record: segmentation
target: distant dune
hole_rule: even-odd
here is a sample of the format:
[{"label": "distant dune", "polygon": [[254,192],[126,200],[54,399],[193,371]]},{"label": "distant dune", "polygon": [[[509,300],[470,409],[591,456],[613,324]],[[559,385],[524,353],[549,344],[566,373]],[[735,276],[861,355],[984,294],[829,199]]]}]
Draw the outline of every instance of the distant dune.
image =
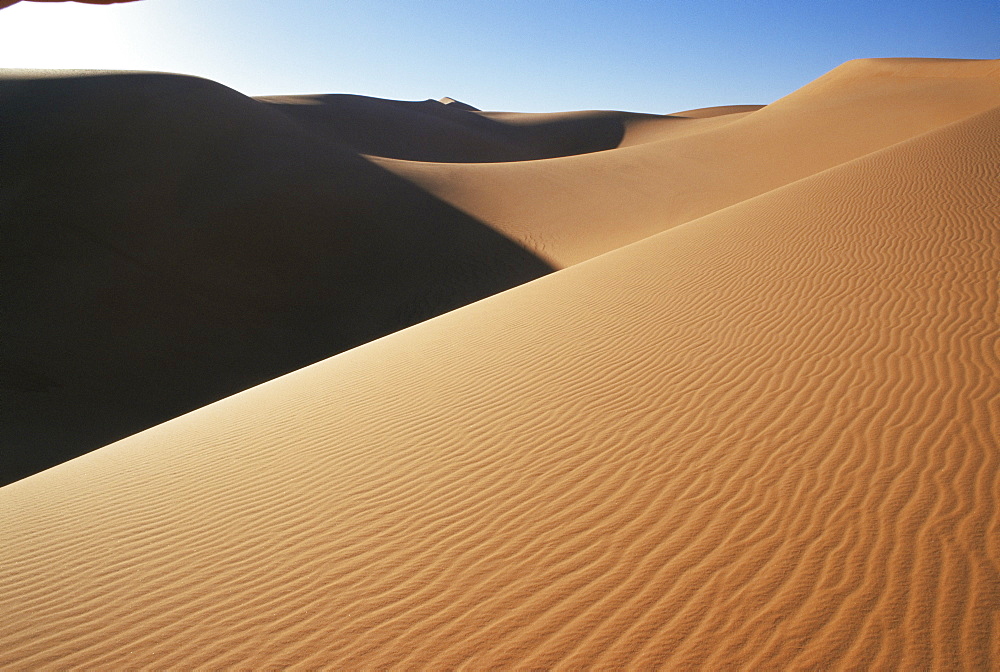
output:
[{"label": "distant dune", "polygon": [[[754,112],[737,106],[732,114],[714,107],[706,117],[691,111],[655,120],[634,119],[626,124],[621,150],[542,162],[472,165],[379,161],[381,165],[518,241],[558,268],[568,266],[906,139],[995,106],[1000,95],[1000,65],[998,61],[888,60],[851,61],[790,95]],[[637,125],[640,138],[629,138],[631,125]]]},{"label": "distant dune", "polygon": [[472,163],[527,161],[589,153],[618,147],[630,122],[665,117],[619,112],[577,112],[554,114],[481,113],[470,106],[449,99],[414,102],[386,100],[354,95],[262,96],[258,100],[268,104],[299,123],[310,132],[366,155],[429,162]]},{"label": "distant dune", "polygon": [[[141,75],[7,80],[3,99],[17,101],[11,175],[29,175],[3,195],[10,213],[29,213],[15,285],[19,319],[29,319],[13,349],[28,385],[38,371],[96,389],[110,377],[125,389],[123,368],[193,366],[271,328],[253,355],[281,348],[297,329],[300,355],[325,335],[302,315],[324,314],[328,300],[340,320],[391,302],[398,291],[442,297],[424,315],[557,269],[559,271],[336,355],[0,489],[0,668],[468,669],[993,669],[1000,663],[1000,62],[902,59],[851,62],[773,104],[658,117],[600,113],[514,115],[455,108],[453,113],[533,131],[482,134],[479,121],[453,119],[444,102],[250,100],[208,82]],[[399,156],[436,150],[375,128],[426,128],[429,145],[446,135],[441,119],[479,139],[464,158],[432,163]],[[564,156],[511,162],[471,162],[542,128],[559,137]],[[222,287],[201,313],[175,311],[156,320],[139,307],[145,296],[183,285],[187,302]],[[80,140],[76,126],[154,86],[101,130]],[[583,151],[581,127],[622,125],[614,146]],[[151,280],[95,312],[93,295],[117,294],[148,269]],[[312,268],[321,259],[365,280],[332,279]],[[44,100],[86,102],[69,122]],[[365,274],[408,263],[394,285]],[[405,254],[450,250],[426,268]],[[330,211],[348,241],[331,247]],[[135,341],[138,327],[166,330],[156,340]],[[356,303],[334,297],[359,281]],[[96,272],[105,258],[123,279]]]}]

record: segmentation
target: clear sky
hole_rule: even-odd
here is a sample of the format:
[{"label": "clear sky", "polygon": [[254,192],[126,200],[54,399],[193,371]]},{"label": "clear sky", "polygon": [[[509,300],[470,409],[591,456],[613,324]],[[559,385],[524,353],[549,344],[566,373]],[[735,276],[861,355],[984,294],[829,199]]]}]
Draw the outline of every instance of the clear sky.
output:
[{"label": "clear sky", "polygon": [[101,6],[23,2],[0,12],[0,67],[133,69],[178,72],[208,77],[250,95],[293,93],[354,93],[409,101],[449,96],[481,108],[520,111],[611,109],[662,113],[712,105],[769,103],[852,58],[903,56],[1000,59],[1000,2],[994,0],[614,0],[273,0],[144,0],[130,4]]}]

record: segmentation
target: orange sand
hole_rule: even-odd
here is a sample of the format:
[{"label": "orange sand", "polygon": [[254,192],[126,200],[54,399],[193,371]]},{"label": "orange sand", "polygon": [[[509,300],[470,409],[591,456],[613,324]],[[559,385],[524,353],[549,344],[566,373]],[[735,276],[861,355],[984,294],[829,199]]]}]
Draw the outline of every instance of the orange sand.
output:
[{"label": "orange sand", "polygon": [[[413,668],[990,669],[1000,663],[1000,173],[1000,76],[996,62],[853,62],[765,109],[689,119],[692,124],[737,117],[696,133],[588,155],[521,163],[452,165],[381,161],[512,234],[533,230],[541,249],[567,263],[636,236],[662,211],[661,233],[317,363],[1,489],[0,668]],[[573,241],[569,221],[543,217],[541,193],[566,187],[553,198],[577,210],[580,242]],[[679,199],[679,212],[712,211],[678,222],[661,196]],[[768,150],[782,125],[788,130],[779,152]],[[582,217],[602,197],[620,200]],[[603,230],[616,208],[622,230]]]},{"label": "orange sand", "polygon": [[[436,164],[382,160],[378,163],[523,244],[556,267],[565,267],[890,145],[1000,104],[1000,61],[958,61],[923,59],[875,59],[849,62],[799,90],[753,113],[736,106],[736,113],[690,118],[637,119],[641,136],[630,141],[627,122],[621,149],[548,161],[472,165]],[[659,133],[652,131],[649,124],[658,124]],[[632,146],[644,138],[654,141]]]}]

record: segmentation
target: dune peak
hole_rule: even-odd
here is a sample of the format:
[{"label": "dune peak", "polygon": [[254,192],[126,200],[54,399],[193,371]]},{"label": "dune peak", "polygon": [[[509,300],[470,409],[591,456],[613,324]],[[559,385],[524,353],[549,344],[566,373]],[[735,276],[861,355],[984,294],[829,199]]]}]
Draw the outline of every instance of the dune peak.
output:
[{"label": "dune peak", "polygon": [[481,110],[461,101],[449,97],[439,98],[438,102],[459,109],[470,111],[481,111]]}]

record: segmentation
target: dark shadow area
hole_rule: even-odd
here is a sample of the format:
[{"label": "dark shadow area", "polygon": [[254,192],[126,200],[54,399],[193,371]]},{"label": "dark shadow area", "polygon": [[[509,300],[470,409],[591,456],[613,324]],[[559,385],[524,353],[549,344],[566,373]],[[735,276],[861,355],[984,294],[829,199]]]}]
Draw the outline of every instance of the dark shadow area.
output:
[{"label": "dark shadow area", "polygon": [[433,162],[472,163],[526,161],[589,153],[617,148],[624,136],[626,120],[631,117],[654,116],[602,111],[547,114],[518,114],[481,112],[463,103],[446,103],[434,100],[416,102],[387,100],[348,94],[264,97],[258,98],[319,136],[344,145],[361,154],[390,158]]},{"label": "dark shadow area", "polygon": [[0,483],[8,483],[305,365],[550,272],[550,266],[501,234],[335,143],[321,140],[269,106],[209,81],[180,76],[131,74],[47,79],[0,79],[0,219],[3,223],[0,307]]}]

